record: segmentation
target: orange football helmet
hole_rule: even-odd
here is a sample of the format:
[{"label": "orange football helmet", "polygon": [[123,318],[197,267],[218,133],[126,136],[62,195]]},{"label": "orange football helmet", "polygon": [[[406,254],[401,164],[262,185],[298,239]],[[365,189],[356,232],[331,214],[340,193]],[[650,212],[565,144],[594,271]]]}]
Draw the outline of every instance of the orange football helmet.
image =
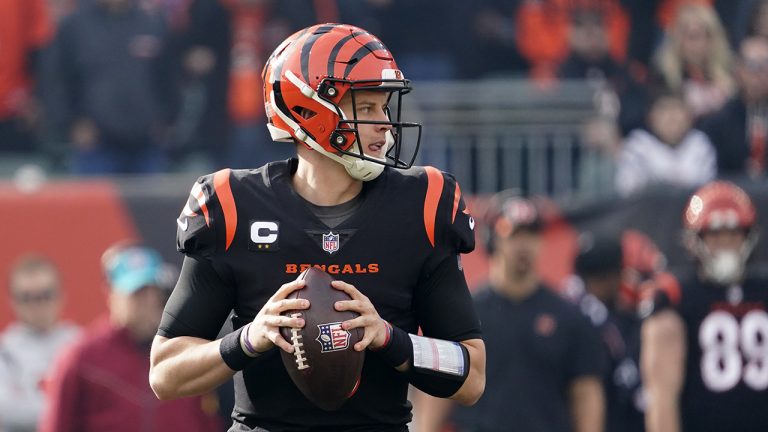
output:
[{"label": "orange football helmet", "polygon": [[[756,210],[749,196],[739,187],[727,181],[714,181],[703,186],[694,193],[688,202],[684,214],[684,222],[686,246],[700,262],[705,277],[719,284],[730,284],[739,281],[743,276],[747,261],[757,241]],[[708,248],[702,237],[705,232],[724,230],[740,230],[745,232],[745,240],[737,250],[713,251]]]},{"label": "orange football helmet", "polygon": [[[362,180],[371,180],[380,174],[386,165],[396,168],[409,168],[415,160],[421,136],[421,124],[401,120],[402,96],[411,91],[411,85],[398,68],[390,52],[377,37],[358,27],[342,24],[319,24],[300,30],[281,43],[268,59],[263,71],[264,95],[270,133],[274,141],[297,141],[343,165],[352,177]],[[388,121],[362,121],[357,119],[354,94],[359,90],[388,92]],[[385,157],[377,158],[364,154],[357,126],[364,123],[392,125],[392,130],[386,133],[387,148]],[[413,151],[405,151],[403,147],[403,133],[407,129],[416,133]],[[339,104],[348,93],[352,96],[353,113],[344,113]]]}]

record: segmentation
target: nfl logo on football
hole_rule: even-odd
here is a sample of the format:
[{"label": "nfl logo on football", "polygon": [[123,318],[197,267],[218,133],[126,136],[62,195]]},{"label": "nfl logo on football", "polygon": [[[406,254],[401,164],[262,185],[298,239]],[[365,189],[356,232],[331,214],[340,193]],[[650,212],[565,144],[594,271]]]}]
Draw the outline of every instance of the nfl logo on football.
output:
[{"label": "nfl logo on football", "polygon": [[319,334],[316,339],[321,345],[321,352],[323,353],[347,349],[349,343],[350,333],[341,327],[341,322],[318,324]]},{"label": "nfl logo on football", "polygon": [[327,234],[323,234],[322,237],[323,250],[331,254],[339,250],[339,234],[334,234],[332,231]]}]

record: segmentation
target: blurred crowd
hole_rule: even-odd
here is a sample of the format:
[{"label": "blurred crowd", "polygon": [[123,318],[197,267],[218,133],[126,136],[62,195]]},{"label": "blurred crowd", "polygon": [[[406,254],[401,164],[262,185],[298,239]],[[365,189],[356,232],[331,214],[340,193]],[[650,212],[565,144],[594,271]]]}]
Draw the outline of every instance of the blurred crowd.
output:
[{"label": "blurred crowd", "polygon": [[270,142],[264,123],[261,71],[266,56],[278,42],[295,30],[316,22],[332,21],[356,24],[381,36],[411,80],[473,80],[494,77],[527,78],[545,89],[561,79],[580,79],[600,89],[597,116],[586,123],[583,146],[597,150],[612,163],[616,190],[624,196],[655,182],[692,186],[719,175],[759,175],[764,171],[768,89],[768,2],[761,0],[520,0],[510,1],[362,0],[16,0],[2,2],[0,36],[4,52],[0,70],[0,152],[41,155],[56,170],[78,175],[169,172],[202,161],[207,169],[251,167],[292,154],[292,148]]}]

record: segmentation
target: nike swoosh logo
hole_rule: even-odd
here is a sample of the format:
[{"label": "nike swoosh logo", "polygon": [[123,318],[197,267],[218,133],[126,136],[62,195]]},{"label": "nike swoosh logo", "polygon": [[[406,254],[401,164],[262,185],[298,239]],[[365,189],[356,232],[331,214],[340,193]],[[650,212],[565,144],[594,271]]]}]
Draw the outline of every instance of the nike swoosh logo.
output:
[{"label": "nike swoosh logo", "polygon": [[188,219],[185,218],[183,222],[179,219],[177,219],[177,224],[179,228],[183,231],[186,231],[188,228]]}]

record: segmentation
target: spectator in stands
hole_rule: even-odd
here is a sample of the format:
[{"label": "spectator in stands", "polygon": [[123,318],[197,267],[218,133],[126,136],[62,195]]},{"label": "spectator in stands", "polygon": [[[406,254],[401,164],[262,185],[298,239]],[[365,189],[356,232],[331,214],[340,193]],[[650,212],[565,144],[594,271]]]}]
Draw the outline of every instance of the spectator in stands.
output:
[{"label": "spectator in stands", "polygon": [[[289,7],[285,1],[265,0],[257,2],[246,0],[219,0],[224,6],[230,19],[229,53],[225,59],[230,63],[226,65],[228,88],[225,98],[225,113],[231,122],[231,138],[228,144],[230,150],[221,154],[216,161],[233,168],[248,168],[257,167],[274,160],[285,159],[291,156],[291,149],[272,141],[264,125],[267,121],[264,109],[262,71],[265,62],[269,54],[265,50],[278,45],[286,37],[302,26],[293,24],[285,17],[296,15],[295,8],[292,15],[283,12],[283,8]],[[210,153],[220,151],[221,146],[214,144]],[[202,26],[201,31],[208,31],[208,26]]]},{"label": "spectator in stands", "polygon": [[720,111],[702,121],[702,129],[708,134],[714,145],[717,152],[717,168],[720,176],[727,177],[749,175],[755,177],[763,175],[768,161],[766,153],[766,141],[768,137],[768,39],[761,37],[752,37],[744,40],[741,44],[736,68],[740,87],[738,95],[729,101]]},{"label": "spectator in stands", "polygon": [[204,400],[198,397],[162,402],[156,399],[148,383],[150,343],[156,331],[175,276],[169,272],[156,251],[135,243],[118,243],[103,253],[102,264],[109,287],[109,316],[95,322],[80,341],[63,353],[53,370],[47,390],[50,399],[39,430],[43,432],[121,432],[181,430],[191,432],[212,432],[221,430],[215,415],[215,403],[204,413]]},{"label": "spectator in stands", "polygon": [[587,0],[576,2],[568,0],[524,0],[518,10],[516,17],[518,47],[523,57],[527,59],[531,67],[531,77],[546,80],[556,77],[557,66],[563,62],[569,54],[568,37],[574,14],[585,10],[596,11],[603,16],[607,30],[608,48],[612,58],[618,62],[624,62],[626,55],[627,40],[630,28],[629,18],[618,0]]},{"label": "spectator in stands", "polygon": [[703,184],[716,176],[716,151],[706,134],[692,127],[693,123],[692,113],[680,94],[666,92],[658,94],[651,104],[647,117],[647,128],[634,130],[625,140],[617,168],[616,187],[620,194],[626,196],[651,186],[665,185],[679,187],[693,187]]},{"label": "spectator in stands", "polygon": [[572,12],[569,36],[569,55],[559,67],[558,74],[560,78],[586,80],[601,95],[595,99],[600,102],[597,107],[600,114],[618,119],[624,133],[641,125],[643,116],[645,92],[629,74],[624,64],[611,57],[606,18],[599,10],[585,9]]},{"label": "spectator in stands", "polygon": [[683,95],[695,118],[716,111],[725,103],[735,90],[735,84],[731,72],[731,53],[727,38],[715,10],[707,5],[692,3],[679,7],[674,23],[667,31],[664,41],[655,54],[651,82],[656,88],[679,92]]},{"label": "spectator in stands", "polygon": [[75,325],[58,320],[62,304],[62,291],[59,273],[53,262],[41,256],[29,255],[22,258],[12,266],[8,280],[10,303],[17,319],[0,334],[0,429],[9,432],[35,432],[45,402],[42,386],[42,382],[58,352],[78,335],[78,329]]},{"label": "spectator in stands", "polygon": [[580,10],[574,12],[571,17],[571,23],[568,36],[569,55],[559,67],[559,76],[563,78],[571,78],[607,81],[624,85],[623,81],[627,79],[625,72],[621,64],[610,56],[609,43],[606,24],[603,15],[596,10]]},{"label": "spectator in stands", "polygon": [[459,78],[470,79],[492,77],[525,76],[528,69],[528,63],[519,52],[516,39],[517,35],[515,16],[521,0],[483,0],[475,2],[458,1],[451,5],[455,14],[466,17],[468,30],[461,38],[457,38],[458,45],[454,50],[457,60]]},{"label": "spectator in stands", "polygon": [[[538,208],[532,201],[502,192],[495,197],[494,212],[489,221],[490,285],[475,295],[476,308],[483,324],[484,339],[488,350],[486,393],[471,409],[455,406],[451,416],[456,431],[569,431],[582,432],[603,430],[604,402],[601,379],[605,369],[598,333],[575,307],[542,283],[535,269],[541,239],[540,232],[543,224]],[[420,432],[435,432],[440,430],[450,410],[450,401],[418,395],[419,415],[416,426]]]},{"label": "spectator in stands", "polygon": [[609,196],[615,192],[615,175],[617,162],[621,153],[622,143],[622,137],[621,132],[615,120],[607,116],[595,116],[588,119],[581,125],[578,172],[578,187],[585,195],[594,196]]},{"label": "spectator in stands", "polygon": [[747,37],[755,36],[768,38],[768,0],[757,0],[753,3],[747,28]]},{"label": "spectator in stands", "polygon": [[184,3],[184,8],[170,16],[169,27],[174,37],[175,51],[179,53],[179,70],[176,78],[180,93],[178,115],[174,122],[169,153],[173,165],[187,164],[203,156],[215,167],[225,166],[229,147],[230,122],[227,107],[227,99],[229,90],[230,54],[232,43],[232,26],[229,12],[219,0],[194,0]]},{"label": "spectator in stands", "polygon": [[28,153],[36,150],[35,126],[39,112],[39,106],[35,92],[35,79],[37,75],[37,60],[39,52],[49,41],[52,31],[52,27],[49,21],[45,0],[10,0],[0,2],[0,52],[2,56],[0,63],[0,152],[21,152]]},{"label": "spectator in stands", "polygon": [[161,145],[167,138],[167,127],[171,119],[175,88],[169,80],[170,60],[165,25],[159,17],[150,15],[137,5],[137,0],[93,0],[79,2],[75,12],[63,20],[56,38],[52,66],[56,71],[57,88],[61,89],[51,109],[59,115],[59,125],[67,134],[73,146],[72,171],[82,174],[133,173],[157,172],[166,168],[166,158]]}]

